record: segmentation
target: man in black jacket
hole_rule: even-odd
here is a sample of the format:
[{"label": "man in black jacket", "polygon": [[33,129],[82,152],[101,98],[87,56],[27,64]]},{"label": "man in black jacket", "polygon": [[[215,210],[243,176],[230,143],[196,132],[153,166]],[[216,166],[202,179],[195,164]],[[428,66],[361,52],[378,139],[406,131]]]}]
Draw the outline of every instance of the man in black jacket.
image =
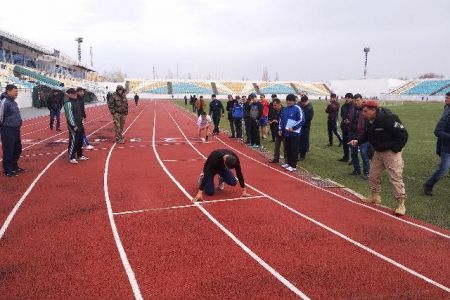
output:
[{"label": "man in black jacket", "polygon": [[371,192],[371,196],[363,200],[363,202],[381,204],[381,173],[386,170],[394,190],[394,197],[399,206],[395,209],[395,214],[404,215],[406,211],[405,204],[406,194],[403,179],[403,170],[404,164],[402,156],[402,150],[406,144],[408,139],[408,133],[398,116],[383,108],[378,108],[378,103],[374,100],[369,100],[364,103],[363,113],[366,120],[365,132],[355,140],[349,141],[353,148],[368,141],[373,147],[375,151],[372,161],[369,176],[369,185]]},{"label": "man in black jacket", "polygon": [[274,102],[277,98],[278,99],[276,94],[272,94],[271,97],[271,102],[269,105],[269,112],[268,119],[272,138],[271,142],[275,142],[276,138],[278,134],[278,129],[279,111],[275,111],[274,106]]},{"label": "man in black jacket", "polygon": [[328,146],[332,146],[333,144],[333,133],[338,138],[339,142],[339,147],[342,143],[342,139],[337,129],[338,118],[340,106],[339,101],[338,103],[336,94],[332,93],[330,99],[331,97],[330,102],[327,107],[326,110],[327,115],[328,113],[328,120],[327,125],[328,137],[329,141]]},{"label": "man in black jacket", "polygon": [[204,165],[203,170],[198,179],[199,190],[193,200],[195,201],[199,201],[203,200],[203,192],[210,196],[214,194],[215,190],[214,183],[214,179],[215,175],[219,174],[219,180],[218,189],[223,191],[225,183],[231,186],[236,186],[237,182],[236,178],[230,170],[235,169],[238,180],[242,189],[241,197],[246,197],[250,196],[247,192],[238,156],[232,151],[225,149],[217,149],[210,153]]},{"label": "man in black jacket", "polygon": [[353,105],[353,99],[354,97],[352,93],[347,93],[345,96],[345,103],[342,105],[340,114],[341,116],[341,125],[343,145],[343,158],[338,161],[344,162],[348,162],[350,157],[350,148],[348,144],[350,140],[349,137],[349,128],[350,124],[349,117],[349,112]]},{"label": "man in black jacket", "polygon": [[242,100],[244,108],[244,122],[246,137],[245,143],[247,144],[251,144],[250,137],[251,139],[250,128],[250,110],[251,100],[246,97],[248,96],[242,96]]},{"label": "man in black jacket", "polygon": [[212,101],[210,102],[209,109],[209,114],[212,118],[214,125],[213,135],[218,135],[219,133],[219,126],[221,117],[224,116],[225,111],[224,108],[223,104],[217,99],[215,94],[213,94],[212,97]]},{"label": "man in black jacket", "polygon": [[261,147],[260,146],[260,138],[259,123],[262,116],[263,111],[263,107],[261,103],[261,102],[258,101],[257,96],[255,93],[251,93],[248,98],[252,101],[251,102],[249,112],[250,120],[249,118],[250,124],[249,123],[250,133],[250,140],[252,147],[257,148]]},{"label": "man in black jacket", "polygon": [[53,126],[55,117],[56,117],[56,129],[57,131],[61,131],[60,126],[60,116],[61,110],[63,106],[63,95],[57,90],[53,90],[52,93],[47,100],[47,106],[50,112],[50,129],[53,130]]},{"label": "man in black jacket", "polygon": [[432,196],[432,190],[434,186],[447,172],[450,168],[450,92],[448,92],[445,97],[445,108],[441,118],[437,124],[435,130],[434,135],[438,138],[437,143],[436,152],[440,157],[441,161],[438,167],[430,178],[425,182],[424,187],[424,193],[429,196]]},{"label": "man in black jacket", "polygon": [[232,114],[232,111],[234,107],[234,105],[238,103],[238,102],[235,98],[234,100],[232,95],[228,95],[228,100],[226,105],[226,109],[228,113],[228,119],[230,126],[231,134],[230,138],[234,138],[236,137],[236,133],[234,121]]},{"label": "man in black jacket", "polygon": [[309,140],[311,124],[312,120],[314,116],[314,111],[313,107],[308,98],[305,94],[304,96],[302,96],[299,103],[304,113],[305,118],[305,122],[303,126],[302,125],[302,129],[300,137],[300,146],[299,159],[300,161],[304,161],[306,159],[306,155],[309,150]]}]

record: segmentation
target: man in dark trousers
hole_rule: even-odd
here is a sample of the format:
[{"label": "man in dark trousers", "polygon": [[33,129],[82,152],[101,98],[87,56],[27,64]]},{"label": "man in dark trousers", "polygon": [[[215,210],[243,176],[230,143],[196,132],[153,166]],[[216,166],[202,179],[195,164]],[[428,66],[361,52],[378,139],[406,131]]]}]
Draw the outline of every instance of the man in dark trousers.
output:
[{"label": "man in dark trousers", "polygon": [[326,109],[326,113],[328,114],[328,123],[327,121],[328,137],[329,141],[328,146],[332,146],[333,144],[333,133],[335,134],[339,141],[339,146],[343,145],[342,144],[342,139],[337,130],[337,126],[339,110],[340,106],[339,101],[338,103],[336,94],[332,93],[330,97],[331,99]]},{"label": "man in dark trousers", "polygon": [[236,138],[238,139],[242,139],[242,121],[244,114],[244,109],[243,104],[240,97],[236,96],[235,100],[236,100],[232,109],[232,117],[234,124],[234,125],[236,132]]},{"label": "man in dark trousers", "polygon": [[60,126],[60,116],[61,110],[63,106],[63,96],[61,92],[57,90],[52,90],[51,94],[47,100],[47,106],[50,112],[50,130],[53,130],[53,128],[55,117],[56,119],[56,129],[57,131],[61,131]]},{"label": "man in dark trousers", "polygon": [[276,138],[278,134],[278,125],[279,113],[275,111],[274,110],[274,102],[276,98],[277,100],[277,95],[273,94],[271,96],[271,102],[269,105],[269,113],[268,118],[271,135],[272,139],[271,142],[275,142]]},{"label": "man in dark trousers", "polygon": [[341,125],[343,145],[343,158],[338,161],[344,162],[348,162],[350,157],[350,147],[348,144],[350,140],[349,137],[349,120],[348,116],[351,108],[352,108],[353,104],[353,94],[348,92],[345,96],[345,103],[342,105],[340,114],[341,116]]},{"label": "man in dark trousers", "polygon": [[424,191],[425,195],[432,196],[432,190],[434,186],[447,172],[450,168],[450,92],[448,92],[445,97],[445,105],[444,112],[441,118],[437,124],[435,130],[434,135],[438,138],[437,143],[436,152],[440,157],[441,161],[438,167],[429,179],[425,182],[424,187]]},{"label": "man in dark trousers", "polygon": [[[364,116],[362,112],[364,102],[360,94],[354,94],[354,100],[353,105],[350,110],[347,117],[348,123],[348,136],[349,140],[356,140],[364,133],[366,121]],[[361,168],[359,158],[359,153],[362,159],[363,165],[363,171],[364,173],[363,178],[367,180],[369,175],[370,170],[369,147],[369,143],[366,142],[358,145],[357,147],[351,147],[351,159],[354,169],[350,175],[361,175]]]},{"label": "man in dark trousers", "polygon": [[74,164],[78,164],[78,161],[84,161],[89,159],[83,155],[83,148],[82,150],[84,132],[83,119],[83,113],[78,100],[77,102],[77,93],[75,89],[71,88],[66,91],[68,96],[68,100],[64,104],[65,115],[67,120],[67,124],[69,132],[69,138],[68,155],[69,163]]},{"label": "man in dark trousers", "polygon": [[367,203],[381,204],[381,174],[385,169],[389,176],[389,180],[393,187],[394,191],[394,197],[398,205],[395,210],[395,214],[400,215],[404,215],[406,211],[405,203],[406,197],[406,193],[403,178],[403,172],[404,162],[402,156],[402,150],[406,144],[408,139],[408,132],[397,115],[384,108],[378,108],[378,102],[374,100],[367,100],[363,106],[363,113],[366,120],[367,120],[364,133],[356,140],[350,140],[351,146],[355,147],[361,144],[368,142],[372,145],[375,151],[372,161],[369,176],[369,186],[372,194],[368,197],[361,200]]},{"label": "man in dark trousers", "polygon": [[251,93],[248,98],[252,101],[251,102],[249,111],[250,121],[249,127],[250,129],[250,141],[252,145],[253,148],[259,148],[260,146],[260,138],[259,123],[262,116],[263,111],[263,107],[261,103],[258,101],[257,96],[255,93]]},{"label": "man in dark trousers", "polygon": [[22,121],[19,108],[15,100],[18,95],[18,89],[15,85],[9,84],[6,87],[6,95],[0,102],[0,129],[2,146],[3,156],[3,166],[4,174],[8,177],[13,177],[20,173],[25,172],[25,169],[20,168],[18,165],[18,161],[22,152],[22,146],[21,142],[20,129],[22,125]]},{"label": "man in dark trousers", "polygon": [[299,160],[303,162],[306,158],[306,155],[309,151],[310,131],[311,125],[314,115],[314,110],[312,105],[306,95],[303,95],[300,100],[300,106],[303,111],[305,119],[305,123],[302,127],[302,129],[300,137]]},{"label": "man in dark trousers", "polygon": [[[85,100],[84,102],[85,96],[85,89],[81,87],[77,87],[76,91],[77,95],[77,100],[78,104],[81,109],[82,114],[83,118],[83,122],[85,122],[87,118],[87,117],[85,109]],[[86,135],[86,131],[84,127],[83,126],[84,130],[83,135],[82,140],[83,138],[83,143],[85,146],[87,150],[93,150],[94,148],[94,146],[90,144],[90,143]]]},{"label": "man in dark trousers", "polygon": [[210,153],[204,165],[203,170],[199,177],[198,182],[199,190],[193,200],[195,201],[199,201],[203,200],[203,195],[204,191],[208,196],[214,195],[215,190],[214,181],[215,175],[219,175],[218,189],[223,191],[225,183],[231,186],[236,186],[237,182],[236,178],[230,170],[235,169],[238,180],[242,189],[241,197],[247,197],[251,196],[247,193],[245,183],[238,156],[232,151],[225,149],[217,149]]},{"label": "man in dark trousers", "polygon": [[217,99],[215,94],[213,94],[212,97],[212,101],[210,102],[209,109],[209,114],[212,118],[214,125],[213,135],[218,135],[220,131],[219,129],[220,119],[224,116],[225,110],[223,104]]},{"label": "man in dark trousers", "polygon": [[248,96],[242,96],[242,100],[244,108],[244,122],[246,138],[245,143],[251,145],[251,143],[250,136],[251,138],[250,129],[250,109],[251,101],[246,97]]},{"label": "man in dark trousers", "polygon": [[228,100],[226,104],[226,109],[228,113],[228,119],[230,126],[231,134],[230,138],[234,138],[236,137],[236,133],[234,121],[232,114],[232,110],[233,110],[235,104],[239,102],[235,99],[233,99],[232,95],[228,95]]},{"label": "man in dark trousers", "polygon": [[[135,93],[134,99],[136,107],[138,105],[139,97],[137,93]],[[186,96],[185,97],[186,99]]]},{"label": "man in dark trousers", "polygon": [[[279,135],[278,133],[280,117],[283,107],[280,100],[277,97],[276,99],[272,99],[272,109],[270,113],[269,111],[269,121],[271,128],[276,126],[276,132],[274,146],[274,156],[270,163],[279,163],[280,155],[280,150],[283,139],[282,135]],[[284,151],[284,158],[287,165],[287,156],[286,151]]]}]

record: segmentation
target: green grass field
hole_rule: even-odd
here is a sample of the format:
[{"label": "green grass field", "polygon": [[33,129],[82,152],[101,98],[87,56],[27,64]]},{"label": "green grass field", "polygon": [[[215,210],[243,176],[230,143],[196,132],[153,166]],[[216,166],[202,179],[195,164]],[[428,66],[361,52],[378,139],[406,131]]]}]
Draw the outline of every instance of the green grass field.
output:
[{"label": "green grass field", "polygon": [[[404,178],[408,198],[406,203],[407,209],[407,214],[444,228],[450,229],[450,176],[446,176],[435,186],[432,197],[424,196],[422,189],[424,181],[433,173],[439,161],[439,157],[435,153],[436,139],[433,134],[436,123],[440,117],[443,110],[443,103],[406,103],[402,105],[389,106],[388,108],[399,116],[409,132],[409,140],[403,152],[403,157],[405,161]],[[310,135],[310,151],[305,161],[298,163],[301,167],[323,178],[328,178],[364,195],[368,194],[368,183],[363,178],[348,175],[352,172],[353,167],[338,161],[343,155],[342,148],[336,146],[330,147],[326,146],[328,142],[326,117],[324,101],[313,101],[315,112]],[[383,205],[394,208],[396,204],[392,196],[392,190],[386,174],[383,178],[382,193]],[[221,128],[229,129],[229,124],[225,117],[221,119]],[[273,149],[273,143],[263,141],[263,146],[271,150]],[[178,105],[185,107],[183,101],[176,101]]]}]

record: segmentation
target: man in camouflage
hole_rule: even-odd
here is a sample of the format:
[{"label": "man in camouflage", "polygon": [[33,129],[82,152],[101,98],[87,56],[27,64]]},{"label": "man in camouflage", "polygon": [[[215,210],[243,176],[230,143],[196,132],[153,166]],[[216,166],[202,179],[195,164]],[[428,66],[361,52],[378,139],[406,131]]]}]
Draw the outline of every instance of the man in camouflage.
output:
[{"label": "man in camouflage", "polygon": [[128,103],[126,97],[126,91],[124,87],[120,85],[118,85],[115,93],[111,97],[109,102],[108,100],[108,106],[110,111],[113,116],[114,122],[114,126],[116,143],[122,144],[124,143],[124,139],[122,134],[125,123],[126,117],[128,114]]}]

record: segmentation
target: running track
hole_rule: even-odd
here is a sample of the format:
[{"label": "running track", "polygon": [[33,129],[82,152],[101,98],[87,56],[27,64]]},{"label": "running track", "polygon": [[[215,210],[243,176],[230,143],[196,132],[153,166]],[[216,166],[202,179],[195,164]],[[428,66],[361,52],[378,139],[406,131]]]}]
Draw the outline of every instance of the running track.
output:
[{"label": "running track", "polygon": [[[21,165],[30,171],[14,179],[0,177],[0,294],[2,299],[45,298],[121,299],[162,298],[267,298],[323,298],[383,298],[450,299],[450,232],[407,217],[395,218],[384,208],[360,204],[355,197],[344,192],[315,187],[275,166],[269,166],[263,157],[238,143],[222,136],[205,144],[195,139],[196,131],[192,116],[170,103],[162,101],[143,101],[137,109],[131,104],[126,126],[126,145],[114,145],[111,118],[105,106],[88,109],[87,131],[97,150],[85,153],[92,159],[74,166],[68,164],[65,155],[67,132],[50,132],[45,117],[24,123],[23,138],[31,140],[24,151]],[[229,148],[239,154],[252,198],[240,199],[240,188],[227,187],[203,203],[193,203],[189,201],[196,192],[196,181],[206,156],[216,148]]]}]

